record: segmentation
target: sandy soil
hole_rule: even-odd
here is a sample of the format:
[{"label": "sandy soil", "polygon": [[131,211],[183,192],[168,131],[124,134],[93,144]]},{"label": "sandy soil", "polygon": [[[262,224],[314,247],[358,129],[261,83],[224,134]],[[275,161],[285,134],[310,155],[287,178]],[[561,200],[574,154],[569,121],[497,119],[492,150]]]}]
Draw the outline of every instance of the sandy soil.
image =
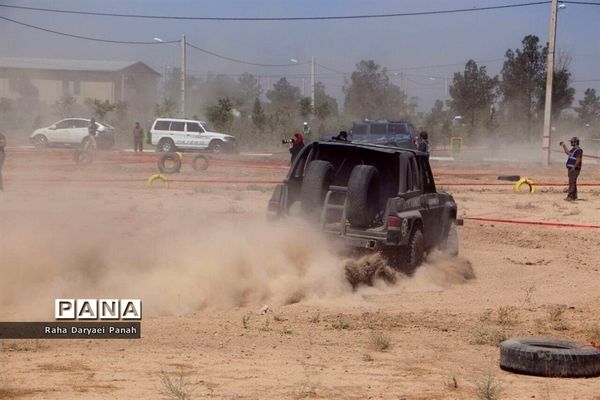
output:
[{"label": "sandy soil", "polygon": [[[67,151],[34,152],[9,152],[5,170],[6,192],[0,194],[0,320],[52,320],[54,297],[142,298],[145,306],[141,340],[2,340],[0,351],[0,398],[47,399],[168,398],[167,380],[190,398],[282,399],[287,398],[386,399],[480,399],[479,389],[488,384],[504,399],[600,399],[600,379],[552,379],[516,375],[498,369],[498,343],[505,337],[532,335],[573,338],[582,342],[600,341],[599,229],[569,229],[468,221],[459,229],[461,255],[454,259],[435,252],[413,277],[353,290],[344,277],[343,268],[348,261],[334,251],[317,232],[298,229],[294,221],[273,225],[266,222],[265,212],[272,185],[174,182],[170,188],[147,188],[144,181],[157,167],[151,162],[101,162],[82,168],[75,167]],[[563,183],[567,176],[561,165],[546,169],[526,164],[506,166],[470,163],[433,163],[439,184],[454,193],[463,216],[600,224],[600,187],[580,187],[580,202],[563,202],[562,187],[541,188],[536,194],[514,193],[510,186],[478,186],[482,183],[497,183],[496,176],[516,173],[541,181]],[[235,179],[270,180],[282,178],[284,169],[215,166],[199,174],[186,163],[175,179]],[[600,182],[600,169],[589,165],[579,182]],[[264,304],[271,310],[261,315]]]}]

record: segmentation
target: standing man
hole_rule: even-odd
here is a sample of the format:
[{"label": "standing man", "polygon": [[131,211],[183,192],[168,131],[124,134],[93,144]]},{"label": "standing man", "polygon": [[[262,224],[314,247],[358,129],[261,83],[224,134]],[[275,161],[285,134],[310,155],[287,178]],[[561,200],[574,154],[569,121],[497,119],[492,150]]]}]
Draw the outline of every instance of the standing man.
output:
[{"label": "standing man", "polygon": [[583,151],[579,146],[579,141],[578,137],[573,137],[570,139],[571,149],[570,151],[564,143],[560,141],[560,145],[565,153],[568,157],[566,164],[568,171],[569,188],[567,198],[564,200],[571,201],[577,200],[577,179],[581,170]]},{"label": "standing man", "polygon": [[421,131],[419,135],[418,142],[418,146],[417,150],[421,152],[426,153],[428,159],[430,154],[431,148],[430,144],[428,140],[428,135],[426,131]]},{"label": "standing man", "polygon": [[139,148],[139,152],[143,152],[143,145],[144,133],[142,128],[141,127],[139,122],[136,122],[134,127],[133,130],[134,152],[137,152]]},{"label": "standing man", "polygon": [[304,142],[304,138],[301,134],[297,133],[294,136],[293,142],[292,142],[289,150],[291,155],[291,160],[290,165],[293,165],[293,163],[296,158],[302,149],[305,147]]},{"label": "standing man", "polygon": [[305,121],[303,124],[303,135],[306,140],[310,143],[312,141],[311,138],[311,129],[307,122]]},{"label": "standing man", "polygon": [[86,151],[88,150],[95,151],[97,147],[96,141],[96,137],[98,129],[98,125],[96,123],[95,118],[91,118],[90,123],[88,127],[88,140],[85,142],[83,150]]},{"label": "standing man", "polygon": [[3,184],[2,169],[5,157],[5,152],[6,140],[5,136],[1,133],[0,134],[0,191],[3,191]]}]

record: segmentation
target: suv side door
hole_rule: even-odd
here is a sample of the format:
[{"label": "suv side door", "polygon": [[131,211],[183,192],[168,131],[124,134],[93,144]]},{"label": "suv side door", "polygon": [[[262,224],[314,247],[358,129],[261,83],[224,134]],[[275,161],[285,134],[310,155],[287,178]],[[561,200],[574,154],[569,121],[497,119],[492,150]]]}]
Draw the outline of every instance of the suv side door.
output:
[{"label": "suv side door", "polygon": [[181,148],[188,148],[191,146],[186,143],[188,138],[185,129],[185,121],[170,121],[169,135],[174,142],[176,147]]},{"label": "suv side door", "polygon": [[[83,119],[72,119],[73,123],[71,124],[72,128],[70,130],[68,140],[69,143],[78,144],[82,142],[85,137],[89,134],[88,129],[90,122]],[[99,125],[97,122],[96,124],[98,127]]]},{"label": "suv side door", "polygon": [[203,149],[208,147],[208,139],[205,134],[203,127],[197,122],[186,122],[186,134],[189,148],[199,149]]},{"label": "suv side door", "polygon": [[441,204],[440,197],[436,191],[434,180],[429,163],[425,157],[415,157],[415,160],[418,165],[420,179],[422,183],[423,193],[421,203],[421,211],[424,216],[424,225],[426,224],[424,235],[427,247],[433,247],[438,243],[442,233],[445,228],[443,222],[445,221],[443,213],[445,204]]}]

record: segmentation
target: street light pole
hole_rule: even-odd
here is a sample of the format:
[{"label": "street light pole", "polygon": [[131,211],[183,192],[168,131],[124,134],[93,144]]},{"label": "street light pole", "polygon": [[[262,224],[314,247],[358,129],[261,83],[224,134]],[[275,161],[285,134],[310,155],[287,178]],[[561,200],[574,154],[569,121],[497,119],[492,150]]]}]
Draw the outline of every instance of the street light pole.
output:
[{"label": "street light pole", "polygon": [[315,58],[316,57],[312,56],[311,63],[311,104],[314,110],[315,104]]},{"label": "street light pole", "polygon": [[543,144],[543,165],[548,167],[550,159],[551,127],[552,101],[552,94],[554,67],[557,20],[558,6],[558,0],[552,0],[550,21],[548,45],[547,66],[546,88],[544,113]]},{"label": "street light pole", "polygon": [[181,117],[185,119],[186,108],[185,110],[186,94],[186,41],[185,34],[182,34],[181,43]]}]

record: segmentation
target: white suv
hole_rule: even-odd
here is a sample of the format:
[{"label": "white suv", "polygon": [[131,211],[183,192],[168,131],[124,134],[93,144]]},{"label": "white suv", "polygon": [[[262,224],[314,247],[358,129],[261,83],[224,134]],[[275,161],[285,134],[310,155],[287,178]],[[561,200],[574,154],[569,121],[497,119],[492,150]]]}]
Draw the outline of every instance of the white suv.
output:
[{"label": "white suv", "polygon": [[150,131],[151,135],[151,144],[157,146],[158,151],[165,152],[170,152],[178,150],[202,150],[207,149],[214,152],[235,151],[237,146],[235,137],[230,135],[219,133],[209,131],[205,123],[201,121],[184,119],[162,118],[158,118],[154,122]]}]

